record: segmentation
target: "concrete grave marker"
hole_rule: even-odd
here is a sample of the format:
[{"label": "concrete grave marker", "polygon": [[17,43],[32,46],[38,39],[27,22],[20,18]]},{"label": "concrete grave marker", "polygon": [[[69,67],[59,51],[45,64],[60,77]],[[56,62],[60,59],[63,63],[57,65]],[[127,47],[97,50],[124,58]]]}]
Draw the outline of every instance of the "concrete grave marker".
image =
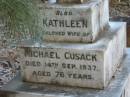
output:
[{"label": "concrete grave marker", "polygon": [[116,69],[120,62],[125,50],[126,45],[125,44],[126,41],[125,30],[126,25],[123,23],[110,23],[111,27],[107,34],[103,36],[100,40],[95,43],[91,44],[83,44],[55,43],[43,43],[43,45],[39,46],[34,45],[34,44],[30,45],[26,45],[26,44],[19,46],[21,47],[19,52],[21,52],[20,55],[22,55],[22,60],[21,65],[23,69],[22,70],[23,77],[24,81],[40,83],[57,83],[62,85],[77,86],[81,87],[98,88],[102,89],[107,86],[108,83],[110,82],[111,78],[116,70]]},{"label": "concrete grave marker", "polygon": [[[104,31],[106,25],[108,24],[109,18],[107,4],[108,6],[108,0],[104,1],[94,0],[93,1],[82,4],[43,4],[40,6],[39,6],[41,18],[40,20],[40,24],[43,29],[43,41],[54,42],[84,42],[89,43],[95,41],[99,35],[100,32]],[[104,13],[105,11],[105,15]]]}]

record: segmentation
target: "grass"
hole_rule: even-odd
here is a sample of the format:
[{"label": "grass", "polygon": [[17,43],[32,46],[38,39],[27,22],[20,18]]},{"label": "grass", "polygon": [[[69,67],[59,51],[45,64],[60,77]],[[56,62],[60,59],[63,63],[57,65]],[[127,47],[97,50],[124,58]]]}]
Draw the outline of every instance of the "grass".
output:
[{"label": "grass", "polygon": [[5,23],[8,29],[8,31],[6,33],[6,37],[14,39],[15,38],[25,38],[29,37],[29,35],[34,38],[35,37],[36,37],[39,31],[37,30],[39,30],[38,21],[38,13],[37,15],[38,10],[34,1],[35,0],[0,0],[0,19],[7,21]]}]

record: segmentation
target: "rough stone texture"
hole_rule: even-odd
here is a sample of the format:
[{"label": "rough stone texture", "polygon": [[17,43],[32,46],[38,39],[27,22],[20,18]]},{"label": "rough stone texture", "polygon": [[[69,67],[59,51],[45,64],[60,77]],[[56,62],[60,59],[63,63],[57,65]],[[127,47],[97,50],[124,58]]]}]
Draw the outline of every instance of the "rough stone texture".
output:
[{"label": "rough stone texture", "polygon": [[[43,39],[45,41],[59,41],[66,42],[64,41],[71,42],[82,42],[80,41],[86,42],[90,42],[94,40],[97,36],[97,34],[99,31],[99,19],[97,18],[99,14],[99,11],[98,2],[93,2],[93,3],[82,5],[70,5],[64,6],[66,5],[59,6],[61,5],[47,6],[47,7],[43,6],[42,12],[41,12],[44,19],[51,20],[49,19],[64,20],[68,22],[64,24],[68,24],[64,27],[60,27],[58,23],[56,24],[59,26],[55,27],[45,27],[43,28],[44,32]],[[57,11],[59,11],[63,13],[61,14],[65,14],[66,11],[68,13],[67,17],[66,15],[56,15]],[[83,20],[87,25],[88,26],[83,27],[82,25]],[[81,27],[79,27],[75,24],[77,24],[75,21],[82,21],[77,23],[81,25],[78,25]],[[66,27],[67,26],[71,26],[71,25],[74,27]],[[74,21],[73,25],[71,22],[71,21]],[[43,8],[45,7],[45,9]],[[69,34],[70,32],[70,36]]]},{"label": "rough stone texture", "polygon": [[104,25],[107,26],[107,24],[109,21],[109,0],[99,0],[100,2],[100,23],[99,23],[101,28],[99,29],[104,29]]},{"label": "rough stone texture", "polygon": [[14,48],[10,48],[6,49],[8,48],[2,48],[4,49],[0,49],[0,88],[4,85],[6,84],[15,77],[17,72],[19,68],[19,63],[18,65],[19,61],[17,60],[17,56],[18,57],[16,53],[16,49]]},{"label": "rough stone texture", "polygon": [[[72,3],[70,4],[75,3],[85,3],[91,1],[95,1],[93,0],[56,0],[57,2],[58,3],[63,4],[68,3]],[[104,1],[104,0],[100,0],[102,1]],[[101,1],[99,0],[97,0],[99,1]]]},{"label": "rough stone texture", "polygon": [[120,21],[128,22],[127,23],[127,46],[130,47],[130,0],[115,0],[115,2],[112,1],[114,0],[111,0],[111,2],[110,6],[111,4],[110,9],[110,16],[111,16],[113,20]]},{"label": "rough stone texture", "polygon": [[111,82],[108,87],[103,90],[88,89],[84,88],[68,87],[64,87],[56,85],[39,84],[31,83],[26,83],[22,81],[19,75],[12,81],[9,84],[2,88],[0,92],[4,94],[0,97],[130,97],[130,91],[129,93],[130,86],[129,88],[130,82],[130,49],[127,49],[127,54],[128,54],[126,58],[123,59],[125,60],[121,63],[123,67],[119,68],[115,75],[111,81]]},{"label": "rough stone texture", "polygon": [[[125,27],[126,27],[125,23],[111,22],[109,31],[105,32],[107,33],[101,37],[100,38],[96,43],[90,44],[84,44],[54,43],[43,43],[43,45],[38,46],[40,45],[28,44],[26,45],[24,41],[23,44],[19,47],[22,47],[19,52],[21,52],[20,54],[22,57],[22,63],[21,61],[22,68],[22,72],[24,81],[42,83],[53,83],[53,84],[57,83],[63,85],[77,86],[81,87],[98,88],[102,89],[106,87],[117,68],[120,62],[125,50],[126,46],[126,32]],[[32,53],[33,51],[33,55],[30,55],[30,51]],[[41,58],[41,54],[42,52],[42,56]],[[39,53],[36,52],[41,52]]]},{"label": "rough stone texture", "polygon": [[[122,93],[121,97],[130,97],[130,77],[129,77],[126,84],[124,91]],[[129,74],[129,76],[130,76],[130,75]]]},{"label": "rough stone texture", "polygon": [[[66,4],[61,5],[55,4],[40,4],[39,8],[41,12],[41,26],[43,26],[43,17],[45,21],[48,20],[56,19],[61,20],[67,20],[68,23],[69,21],[69,26],[70,26],[70,22],[71,23],[73,27],[60,27],[58,26],[55,27],[49,26],[44,25],[43,30],[43,40],[45,41],[62,42],[93,42],[98,36],[99,32],[105,31],[104,30],[105,26],[108,24],[109,18],[108,1],[108,0],[93,0],[83,4],[70,4],[64,5]],[[72,20],[76,20],[78,21],[87,20],[87,28],[85,27],[79,27],[82,23],[77,21],[78,25],[76,25],[76,22],[72,23],[70,21]],[[62,13],[59,15],[56,14],[58,10],[60,12]],[[68,15],[63,15],[63,14],[67,14]],[[50,24],[52,24],[51,22]],[[66,12],[68,13],[65,13]],[[53,23],[54,25],[54,22]]]},{"label": "rough stone texture", "polygon": [[57,0],[57,3],[82,3],[84,1],[82,0]]},{"label": "rough stone texture", "polygon": [[129,17],[130,15],[130,8],[129,10],[130,6],[130,0],[110,0],[110,16],[113,17],[121,16],[122,17]]}]

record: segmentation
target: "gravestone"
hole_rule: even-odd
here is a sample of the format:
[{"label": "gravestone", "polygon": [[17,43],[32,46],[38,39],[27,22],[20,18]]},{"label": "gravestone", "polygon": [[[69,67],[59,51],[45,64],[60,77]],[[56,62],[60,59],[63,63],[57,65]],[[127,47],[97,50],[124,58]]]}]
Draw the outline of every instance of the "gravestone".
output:
[{"label": "gravestone", "polygon": [[[89,0],[82,4],[80,0],[76,0],[80,2],[78,2],[71,0],[68,3],[68,0],[59,1],[57,0],[58,3],[54,4],[43,4],[39,7],[41,18],[40,23],[43,28],[43,38],[44,42],[40,45],[33,43],[29,43],[24,41],[18,45],[20,54],[22,58],[21,64],[22,66],[22,76],[24,81],[38,83],[58,84],[63,85],[83,87],[103,89],[107,86],[115,72],[118,66],[120,66],[121,59],[122,59],[125,51],[126,45],[126,23],[108,22],[108,15],[108,0]],[[94,42],[92,41],[97,40]]]},{"label": "gravestone", "polygon": [[[94,41],[98,38],[99,34],[99,33],[104,32],[104,29],[108,29],[109,14],[108,13],[108,0],[102,1],[102,2],[99,0],[92,0],[94,1],[84,3],[82,4],[76,4],[74,3],[65,5],[63,4],[42,4],[39,9],[40,9],[41,17],[40,24],[43,28],[44,29],[43,34],[43,39],[44,41],[59,42],[84,42],[89,43]],[[76,0],[79,1],[81,0]],[[67,0],[63,0],[65,1]]]},{"label": "gravestone", "polygon": [[130,60],[129,62],[130,56],[130,49],[127,49],[127,56],[125,57],[124,58],[122,62],[121,61],[122,69],[118,68],[116,73],[112,79],[108,87],[103,90],[91,89],[83,88],[71,87],[67,87],[56,85],[43,84],[31,83],[27,83],[23,82],[20,76],[22,75],[19,75],[7,85],[2,88],[1,91],[1,92],[5,94],[1,96],[0,97],[129,97],[130,95],[130,91],[129,93],[130,87]]},{"label": "gravestone", "polygon": [[[41,18],[39,18],[39,23],[44,30],[41,32],[43,43],[33,42],[31,40],[21,41],[19,44],[15,45],[17,47],[17,51],[21,57],[21,74],[19,75],[7,85],[0,90],[5,93],[7,97],[129,97],[130,82],[129,81],[130,70],[129,65],[129,60],[130,56],[129,49],[126,51],[126,23],[122,22],[109,22],[109,13],[108,0],[58,0],[53,4],[46,3],[38,4]],[[127,57],[124,56],[127,52]],[[91,87],[93,89],[87,89]]]},{"label": "gravestone", "polygon": [[19,45],[19,51],[22,58],[21,66],[22,65],[23,66],[22,73],[24,80],[25,81],[32,82],[47,83],[51,83],[55,84],[58,83],[62,85],[66,85],[83,87],[98,88],[102,89],[107,86],[107,85],[110,81],[111,78],[116,70],[116,68],[120,63],[124,53],[126,45],[125,46],[126,41],[125,37],[126,37],[125,31],[126,27],[124,23],[119,23],[111,22],[110,25],[110,29],[102,36],[100,40],[92,44],[87,44],[75,43],[43,43],[42,45],[38,46],[35,44],[26,45],[24,41],[20,47]]}]

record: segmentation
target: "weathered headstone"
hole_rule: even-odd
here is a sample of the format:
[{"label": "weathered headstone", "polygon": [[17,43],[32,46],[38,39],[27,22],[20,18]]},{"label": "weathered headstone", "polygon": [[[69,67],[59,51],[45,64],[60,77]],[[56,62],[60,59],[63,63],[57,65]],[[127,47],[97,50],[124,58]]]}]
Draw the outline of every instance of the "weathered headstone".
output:
[{"label": "weathered headstone", "polygon": [[[122,62],[125,53],[126,45],[126,23],[120,22],[109,22],[109,13],[108,0],[57,0],[57,3],[51,4],[47,3],[45,4],[38,3],[39,8],[41,17],[39,20],[39,23],[43,29],[43,32],[41,32],[42,37],[44,41],[43,43],[39,43],[30,41],[23,41],[17,45],[19,54],[21,57],[21,69],[22,79],[18,78],[14,79],[11,83],[1,89],[4,92],[11,93],[6,97],[44,97],[42,96],[49,97],[96,97],[129,97],[129,92],[130,86],[129,77],[130,71],[129,64],[129,60],[130,53],[123,63]],[[103,90],[94,90],[96,89],[89,90],[85,88],[105,89]],[[74,86],[75,88],[65,87],[63,86]],[[83,88],[76,88],[77,87],[85,87]],[[86,43],[92,43],[90,44],[84,44]],[[56,85],[50,85],[54,83]],[[61,84],[62,86],[57,86]]]},{"label": "weathered headstone", "polygon": [[20,55],[22,56],[22,60],[21,64],[22,68],[22,73],[24,81],[30,82],[43,83],[53,83],[53,84],[57,83],[63,85],[77,86],[81,87],[98,88],[102,89],[107,86],[117,67],[120,63],[121,59],[123,56],[126,46],[126,35],[125,31],[126,26],[125,23],[116,23],[112,22],[114,23],[110,23],[111,26],[109,30],[102,36],[100,40],[95,43],[91,44],[84,44],[56,43],[43,43],[43,45],[39,46],[38,46],[34,44],[30,45],[26,45],[24,42],[20,47]]},{"label": "weathered headstone", "polygon": [[[61,42],[86,42],[86,43],[95,41],[97,37],[98,37],[100,32],[104,32],[105,27],[107,28],[108,23],[109,19],[108,8],[108,0],[102,0],[104,1],[97,0],[93,0],[93,1],[82,4],[67,4],[63,5],[59,4],[43,4],[43,5],[39,7],[41,16],[41,20],[40,18],[41,23],[40,24],[42,28],[43,26],[43,39],[44,41]],[[76,0],[79,1],[81,0]],[[61,0],[60,2],[62,2]],[[65,1],[66,3],[66,0]]]},{"label": "weathered headstone", "polygon": [[[22,81],[20,75],[16,76],[18,77],[16,78],[7,85],[1,89],[3,95],[0,95],[0,97],[34,97],[130,97],[130,91],[129,93],[130,87],[130,59],[130,49],[127,49],[127,53],[128,55],[121,64],[124,67],[118,68],[118,69],[115,75],[111,81],[109,86],[107,87],[103,90],[90,89],[84,88],[69,87],[59,86],[55,84],[55,85],[42,84],[30,83],[26,83]],[[122,68],[124,69],[121,69]],[[0,93],[1,94],[1,91]]]}]

